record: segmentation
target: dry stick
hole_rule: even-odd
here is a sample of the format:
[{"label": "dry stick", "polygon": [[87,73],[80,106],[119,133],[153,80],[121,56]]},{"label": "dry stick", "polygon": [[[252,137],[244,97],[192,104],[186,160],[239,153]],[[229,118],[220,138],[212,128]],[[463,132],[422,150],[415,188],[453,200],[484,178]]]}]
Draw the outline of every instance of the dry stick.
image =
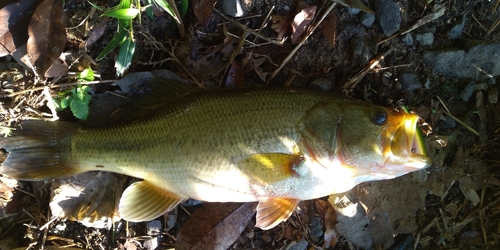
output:
[{"label": "dry stick", "polygon": [[295,54],[305,42],[308,38],[316,29],[333,9],[337,4],[338,3],[334,2],[329,7],[314,26],[312,28],[308,33],[301,41],[288,55],[281,63],[279,67],[273,72],[268,80],[268,81],[274,78],[278,73],[284,66]]},{"label": "dry stick", "polygon": [[224,14],[217,10],[218,9],[213,9],[214,11],[231,23],[236,26],[243,30],[247,31],[253,35],[272,43],[275,44],[282,46],[284,42],[282,41],[284,40],[279,41],[271,39],[263,35],[252,29],[251,29],[244,25],[231,19]]},{"label": "dry stick", "polygon": [[47,87],[52,89],[53,88],[66,87],[70,86],[83,85],[93,85],[101,83],[105,83],[114,82],[117,80],[104,80],[100,81],[95,81],[81,82],[77,82],[61,84],[48,86],[43,86],[37,87],[30,89],[25,90],[12,93],[6,96],[9,97],[13,97],[17,95],[35,91],[42,90]]},{"label": "dry stick", "polygon": [[471,132],[478,136],[479,136],[479,133],[474,129],[456,117],[451,114],[446,106],[442,100],[438,95],[437,97],[443,106],[445,110],[444,111],[445,114],[449,116],[457,122],[466,128]]},{"label": "dry stick", "polygon": [[394,51],[394,48],[390,48],[389,50],[382,54],[377,55],[369,64],[358,73],[350,79],[343,85],[342,89],[345,90],[353,89],[366,75],[371,70],[377,66],[385,57]]}]

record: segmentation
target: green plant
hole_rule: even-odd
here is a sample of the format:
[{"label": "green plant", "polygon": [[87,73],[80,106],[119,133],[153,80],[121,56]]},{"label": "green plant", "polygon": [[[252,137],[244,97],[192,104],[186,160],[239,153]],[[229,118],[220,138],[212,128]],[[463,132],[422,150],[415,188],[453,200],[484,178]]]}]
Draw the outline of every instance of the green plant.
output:
[{"label": "green plant", "polygon": [[[55,104],[58,110],[62,110],[69,107],[75,117],[82,120],[87,120],[89,112],[89,104],[92,98],[90,93],[91,89],[88,85],[78,85],[73,88],[69,90],[60,92],[59,91],[57,96],[53,98]],[[94,73],[91,68],[87,68],[79,74],[77,76],[78,80],[83,81],[94,81]]]},{"label": "green plant", "polygon": [[[121,76],[130,65],[135,51],[136,44],[134,40],[133,21],[137,16],[140,19],[141,10],[142,11],[140,0],[121,0],[119,4],[111,8],[103,13],[102,16],[109,16],[118,20],[118,30],[108,44],[98,56],[96,60],[100,60],[103,58],[119,45],[120,47],[117,58],[116,57],[115,67],[117,76]],[[152,5],[155,4],[162,8],[174,18],[178,26],[178,27],[182,37],[185,33],[181,18],[181,15],[177,9],[174,0],[146,0],[146,6],[144,9],[149,17],[153,19],[153,14]],[[186,9],[187,11],[188,0],[181,0],[181,10],[185,15]],[[92,6],[101,10],[101,8],[91,3]]]}]

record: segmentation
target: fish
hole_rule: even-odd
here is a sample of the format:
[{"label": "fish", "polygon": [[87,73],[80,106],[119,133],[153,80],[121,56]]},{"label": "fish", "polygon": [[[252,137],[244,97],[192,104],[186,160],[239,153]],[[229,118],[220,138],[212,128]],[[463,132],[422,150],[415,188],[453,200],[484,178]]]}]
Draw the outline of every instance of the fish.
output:
[{"label": "fish", "polygon": [[154,108],[148,115],[129,123],[102,127],[87,127],[74,123],[59,121],[26,120],[8,137],[0,139],[0,147],[8,152],[7,158],[0,166],[0,173],[18,180],[49,180],[97,170],[127,175],[141,179],[127,187],[120,198],[118,210],[120,217],[127,221],[138,222],[153,220],[189,198],[210,202],[258,202],[256,210],[256,227],[266,230],[272,228],[289,218],[301,200],[308,200],[348,191],[361,182],[390,179],[429,167],[432,162],[428,156],[415,150],[418,139],[416,135],[418,115],[370,104],[348,97],[331,93],[300,89],[261,87],[250,87],[213,91],[189,91]]}]

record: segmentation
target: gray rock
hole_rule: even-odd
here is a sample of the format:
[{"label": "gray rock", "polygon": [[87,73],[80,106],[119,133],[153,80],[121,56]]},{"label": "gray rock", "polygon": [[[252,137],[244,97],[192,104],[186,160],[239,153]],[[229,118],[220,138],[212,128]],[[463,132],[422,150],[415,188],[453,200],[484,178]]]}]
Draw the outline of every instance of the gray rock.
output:
[{"label": "gray rock", "polygon": [[332,81],[326,78],[317,78],[311,82],[311,84],[310,88],[313,89],[318,90],[327,91],[331,89]]},{"label": "gray rock", "polygon": [[493,44],[489,45],[478,45],[471,48],[467,53],[463,50],[457,50],[437,52],[425,52],[423,59],[426,64],[434,68],[437,72],[447,76],[454,76],[464,78],[476,78],[476,76],[483,79],[489,76],[479,71],[481,70],[490,75],[495,76],[500,75],[500,44]]},{"label": "gray rock", "polygon": [[304,239],[303,239],[299,242],[294,242],[290,243],[287,247],[287,249],[292,250],[306,250],[308,245],[308,242]]},{"label": "gray rock", "polygon": [[434,40],[434,36],[433,34],[429,32],[430,33],[418,34],[416,36],[416,40],[422,45],[432,45],[432,44]]},{"label": "gray rock", "polygon": [[397,78],[401,85],[402,89],[402,91],[411,91],[423,87],[421,83],[418,81],[417,77],[413,74],[407,73],[403,73]]},{"label": "gray rock", "polygon": [[402,41],[408,46],[413,46],[413,38],[411,34],[412,33],[408,33],[403,37]]},{"label": "gray rock", "polygon": [[458,39],[461,37],[463,29],[464,29],[466,20],[465,16],[460,17],[451,28],[448,33],[447,33],[450,39]]},{"label": "gray rock", "polygon": [[446,115],[445,116],[444,127],[453,128],[456,126],[456,121],[452,118]]},{"label": "gray rock", "polygon": [[360,13],[362,11],[356,8],[348,7],[347,7],[349,14],[354,15],[356,15]]},{"label": "gray rock", "polygon": [[475,90],[476,84],[474,81],[471,81],[462,91],[460,95],[461,99],[467,102],[470,98]]},{"label": "gray rock", "polygon": [[388,37],[394,34],[400,29],[401,21],[400,6],[396,3],[391,0],[375,0],[375,12],[376,18],[384,33]]},{"label": "gray rock", "polygon": [[360,21],[365,27],[370,28],[373,24],[375,20],[375,14],[373,13],[363,12],[360,17]]}]

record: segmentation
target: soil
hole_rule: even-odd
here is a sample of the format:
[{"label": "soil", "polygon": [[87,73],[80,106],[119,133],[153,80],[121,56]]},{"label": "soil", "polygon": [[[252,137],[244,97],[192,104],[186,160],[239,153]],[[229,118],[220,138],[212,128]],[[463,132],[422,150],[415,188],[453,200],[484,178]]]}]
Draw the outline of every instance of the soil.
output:
[{"label": "soil", "polygon": [[[350,201],[361,208],[367,221],[368,239],[360,240],[363,234],[342,230],[339,209],[331,210],[332,197],[302,202],[299,210],[283,225],[266,231],[254,228],[255,220],[249,222],[229,248],[236,249],[355,249],[362,247],[381,249],[499,249],[499,170],[500,105],[497,101],[498,75],[489,76],[479,70],[473,78],[447,75],[423,61],[427,52],[439,53],[466,48],[465,44],[500,44],[500,28],[495,26],[500,20],[499,1],[462,0],[428,1],[394,0],[400,8],[401,18],[399,33],[404,32],[441,6],[446,9],[444,15],[403,35],[386,36],[378,21],[367,27],[361,23],[363,13],[338,4],[324,22],[335,35],[333,45],[318,28],[305,41],[299,49],[275,76],[270,76],[297,45],[286,39],[281,46],[276,43],[278,35],[272,27],[273,20],[263,23],[270,10],[285,20],[293,20],[301,3],[295,0],[248,1],[243,18],[224,17],[220,1],[204,27],[197,18],[192,7],[197,4],[211,6],[207,1],[193,0],[183,20],[188,35],[181,37],[173,19],[158,9],[153,20],[145,15],[134,26],[136,49],[132,63],[126,74],[163,69],[168,69],[196,85],[213,88],[241,85],[257,85],[310,88],[341,93],[374,104],[391,107],[405,106],[421,116],[420,127],[424,134],[428,154],[435,164],[427,170],[427,180],[418,183],[410,174],[397,179],[359,185],[350,193],[357,198]],[[174,247],[184,224],[201,205],[184,204],[176,213],[158,221],[159,227],[149,223],[110,223],[110,228],[96,229],[71,220],[51,219],[49,206],[50,182],[19,182],[15,198],[4,209],[7,216],[0,220],[0,249],[26,248],[37,249],[54,245],[87,249],[169,249]],[[65,0],[66,26],[76,28],[68,30],[65,51],[95,59],[113,37],[117,24],[115,19],[100,17],[98,11],[90,15],[92,8],[88,1]],[[96,123],[123,104],[123,99],[113,94],[119,88],[108,83],[93,85],[94,98],[91,103],[89,123]],[[117,80],[114,66],[117,52],[113,51],[101,61],[91,63],[75,60],[69,72],[81,72],[81,67],[90,65],[100,76],[100,80]],[[464,18],[466,22],[459,39],[451,39],[448,31]],[[84,43],[98,27],[106,27],[103,35],[89,47]],[[20,67],[1,57],[6,74],[16,74]],[[305,1],[308,6],[318,6],[318,15],[327,10],[322,1]],[[67,109],[59,113],[61,120],[76,121]],[[31,73],[22,79],[29,84],[39,83]],[[113,6],[117,1],[94,1],[98,6]],[[15,99],[3,98],[3,103],[18,103],[20,99],[35,97],[26,96]],[[256,30],[273,43],[248,33],[248,29]],[[418,37],[429,33],[433,39],[428,45]],[[472,93],[466,98],[462,97],[472,82]],[[368,1],[370,9],[383,1]],[[48,112],[47,106],[33,107],[41,112]],[[124,183],[130,179],[119,176],[116,183]],[[360,82],[352,81],[360,73],[364,73]],[[246,37],[244,43],[240,43],[243,33]],[[413,38],[412,44],[407,41],[409,35]],[[88,16],[85,25],[78,26]],[[232,22],[242,23],[245,29]],[[353,221],[347,228],[356,227]],[[284,37],[291,36],[291,29]]]}]

